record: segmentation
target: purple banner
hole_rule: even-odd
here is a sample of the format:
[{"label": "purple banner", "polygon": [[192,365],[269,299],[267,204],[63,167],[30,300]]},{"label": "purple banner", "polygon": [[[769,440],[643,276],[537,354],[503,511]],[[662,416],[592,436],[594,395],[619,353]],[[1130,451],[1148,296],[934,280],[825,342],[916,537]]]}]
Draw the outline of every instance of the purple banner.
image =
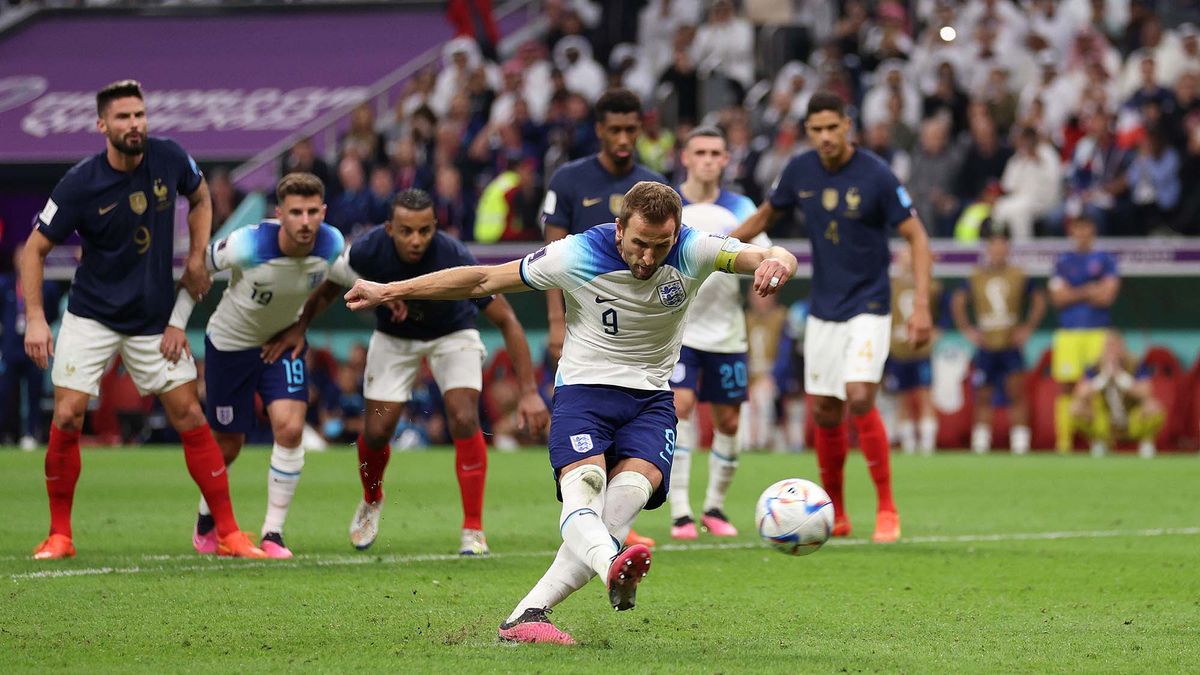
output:
[{"label": "purple banner", "polygon": [[173,137],[200,160],[242,160],[275,143],[330,110],[362,99],[371,84],[453,36],[442,12],[417,12],[383,8],[263,13],[240,12],[216,16],[51,16],[39,19],[0,43],[0,162],[75,161],[102,148],[102,141],[95,133],[94,91],[116,79],[135,78],[145,85],[150,133]]}]

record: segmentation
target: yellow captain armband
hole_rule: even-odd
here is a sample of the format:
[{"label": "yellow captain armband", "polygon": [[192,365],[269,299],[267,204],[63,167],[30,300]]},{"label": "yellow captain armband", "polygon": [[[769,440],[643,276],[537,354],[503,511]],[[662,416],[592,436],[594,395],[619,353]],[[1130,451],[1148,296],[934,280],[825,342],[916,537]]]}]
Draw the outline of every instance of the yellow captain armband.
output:
[{"label": "yellow captain armband", "polygon": [[738,239],[730,238],[726,238],[723,243],[719,252],[715,260],[714,267],[715,271],[729,273],[735,273],[734,267],[734,263],[739,253],[749,247]]}]

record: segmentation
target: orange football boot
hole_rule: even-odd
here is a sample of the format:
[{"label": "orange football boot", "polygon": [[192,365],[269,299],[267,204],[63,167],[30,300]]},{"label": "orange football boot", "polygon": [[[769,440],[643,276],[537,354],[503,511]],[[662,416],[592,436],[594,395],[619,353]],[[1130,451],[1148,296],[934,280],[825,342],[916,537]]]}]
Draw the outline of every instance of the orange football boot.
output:
[{"label": "orange football boot", "polygon": [[873,536],[872,541],[876,543],[895,543],[900,537],[900,520],[897,512],[893,510],[878,511],[876,518],[876,528]]},{"label": "orange football boot", "polygon": [[53,560],[69,558],[75,556],[76,552],[70,537],[60,534],[51,534],[34,550],[33,559],[38,560]]},{"label": "orange football boot", "polygon": [[638,534],[635,530],[631,529],[623,545],[627,547],[640,544],[650,548],[656,547],[656,541],[652,538]]},{"label": "orange football boot", "polygon": [[832,537],[848,537],[851,533],[851,523],[848,516],[839,513],[835,515],[834,524],[831,533]]},{"label": "orange football boot", "polygon": [[260,548],[253,545],[247,532],[238,531],[220,538],[217,550],[217,556],[257,559],[265,559],[269,556]]}]

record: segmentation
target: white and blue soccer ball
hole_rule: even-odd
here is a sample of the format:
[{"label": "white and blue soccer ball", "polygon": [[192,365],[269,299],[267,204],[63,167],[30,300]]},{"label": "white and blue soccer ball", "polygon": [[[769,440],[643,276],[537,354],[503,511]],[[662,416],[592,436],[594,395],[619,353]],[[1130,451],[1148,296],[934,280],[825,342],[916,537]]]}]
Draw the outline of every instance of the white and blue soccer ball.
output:
[{"label": "white and blue soccer ball", "polygon": [[834,508],[828,494],[818,485],[805,479],[791,478],[777,482],[766,489],[759,498],[756,507],[755,521],[758,532],[763,541],[777,550],[792,555],[806,555],[815,552],[830,538],[834,520]]}]

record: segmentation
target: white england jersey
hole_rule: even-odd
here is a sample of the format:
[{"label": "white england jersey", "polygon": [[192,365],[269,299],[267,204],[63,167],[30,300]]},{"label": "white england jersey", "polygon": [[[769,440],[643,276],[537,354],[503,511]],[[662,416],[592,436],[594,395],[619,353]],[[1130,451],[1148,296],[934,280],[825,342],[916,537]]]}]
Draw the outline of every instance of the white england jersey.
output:
[{"label": "white england jersey", "polygon": [[615,224],[605,224],[551,243],[522,259],[520,267],[522,280],[533,289],[562,288],[566,306],[566,334],[555,385],[591,384],[610,385],[640,390],[669,390],[669,377],[679,355],[685,312],[703,281],[714,271],[732,272],[734,258],[747,246],[736,239],[707,234],[685,226],[666,259],[650,280],[637,280],[620,254],[615,241]]},{"label": "white england jersey", "polygon": [[343,250],[345,240],[338,230],[323,223],[318,230],[313,251],[304,258],[286,256],[280,249],[278,241],[280,226],[278,221],[268,221],[240,228],[224,239],[213,242],[208,249],[207,262],[210,273],[231,268],[232,278],[207,326],[207,333],[213,345],[224,352],[260,347],[276,334],[296,321],[307,298],[327,277],[330,266]]},{"label": "white england jersey", "polygon": [[[708,352],[732,354],[747,352],[748,346],[741,288],[738,278],[733,275],[713,275],[704,282],[696,294],[696,301],[687,314],[687,322],[683,333],[682,344],[690,348]],[[704,232],[728,235],[756,211],[753,202],[745,196],[721,189],[714,203],[691,203],[684,200],[682,220],[687,226]],[[751,242],[765,248],[771,245],[769,238],[763,233]]]}]

